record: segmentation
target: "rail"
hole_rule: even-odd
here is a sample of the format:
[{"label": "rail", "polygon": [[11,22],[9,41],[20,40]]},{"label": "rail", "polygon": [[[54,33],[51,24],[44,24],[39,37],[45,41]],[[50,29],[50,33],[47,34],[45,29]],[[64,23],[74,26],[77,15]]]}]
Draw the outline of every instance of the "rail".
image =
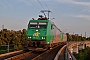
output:
[{"label": "rail", "polygon": [[[44,60],[54,60],[54,56],[55,57],[57,53],[53,53],[55,52],[62,48],[63,45],[60,46],[60,45],[56,46],[54,48],[50,49],[43,53],[32,59],[33,60],[38,60],[36,59],[41,60],[43,59]],[[53,51],[52,53],[50,52]],[[57,50],[57,48],[58,48],[58,49]],[[46,57],[47,57],[47,58],[46,59]]]},{"label": "rail", "polygon": [[66,45],[64,45],[59,51],[54,59],[55,60],[60,60],[57,58],[59,58],[62,53],[62,52],[66,47]]}]

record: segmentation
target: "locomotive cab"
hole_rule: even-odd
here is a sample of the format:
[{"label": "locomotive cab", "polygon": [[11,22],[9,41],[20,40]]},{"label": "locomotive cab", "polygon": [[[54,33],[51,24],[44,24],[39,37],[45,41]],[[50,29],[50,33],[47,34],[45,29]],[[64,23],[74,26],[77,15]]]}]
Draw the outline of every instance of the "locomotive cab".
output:
[{"label": "locomotive cab", "polygon": [[36,48],[43,48],[41,47],[45,48],[46,43],[47,45],[46,39],[47,41],[47,30],[48,24],[48,20],[30,20],[28,24],[28,26],[26,34],[26,39],[28,42],[28,46]]}]

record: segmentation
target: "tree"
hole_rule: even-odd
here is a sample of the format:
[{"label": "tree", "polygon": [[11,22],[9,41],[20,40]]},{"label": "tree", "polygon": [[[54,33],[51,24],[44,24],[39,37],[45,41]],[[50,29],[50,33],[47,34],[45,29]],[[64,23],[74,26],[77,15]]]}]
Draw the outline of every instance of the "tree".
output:
[{"label": "tree", "polygon": [[21,30],[17,31],[10,30],[12,31],[5,29],[4,29],[0,31],[0,45],[4,45],[11,44],[9,45],[14,44],[14,48],[16,48],[16,50],[21,49],[22,49],[24,42],[26,34],[26,29]]},{"label": "tree", "polygon": [[77,60],[90,60],[90,47],[86,47],[88,48],[82,50],[77,54],[74,53],[74,57],[75,56]]}]

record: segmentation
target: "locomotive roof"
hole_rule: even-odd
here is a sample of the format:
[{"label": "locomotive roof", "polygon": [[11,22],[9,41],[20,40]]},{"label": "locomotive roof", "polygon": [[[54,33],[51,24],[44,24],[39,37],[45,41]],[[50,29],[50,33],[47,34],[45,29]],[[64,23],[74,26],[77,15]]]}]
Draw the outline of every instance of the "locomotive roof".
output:
[{"label": "locomotive roof", "polygon": [[49,20],[31,20],[28,22],[49,22]]}]

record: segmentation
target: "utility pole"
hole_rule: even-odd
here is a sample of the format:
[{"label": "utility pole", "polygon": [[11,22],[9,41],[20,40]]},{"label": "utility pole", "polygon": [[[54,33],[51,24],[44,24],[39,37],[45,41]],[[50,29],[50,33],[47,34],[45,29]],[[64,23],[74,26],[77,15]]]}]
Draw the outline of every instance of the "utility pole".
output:
[{"label": "utility pole", "polygon": [[85,38],[86,36],[86,31],[85,33]]},{"label": "utility pole", "polygon": [[2,31],[4,29],[4,25],[2,25]]},{"label": "utility pole", "polygon": [[73,34],[74,36],[74,31]]},{"label": "utility pole", "polygon": [[82,33],[81,36],[82,38]]}]

